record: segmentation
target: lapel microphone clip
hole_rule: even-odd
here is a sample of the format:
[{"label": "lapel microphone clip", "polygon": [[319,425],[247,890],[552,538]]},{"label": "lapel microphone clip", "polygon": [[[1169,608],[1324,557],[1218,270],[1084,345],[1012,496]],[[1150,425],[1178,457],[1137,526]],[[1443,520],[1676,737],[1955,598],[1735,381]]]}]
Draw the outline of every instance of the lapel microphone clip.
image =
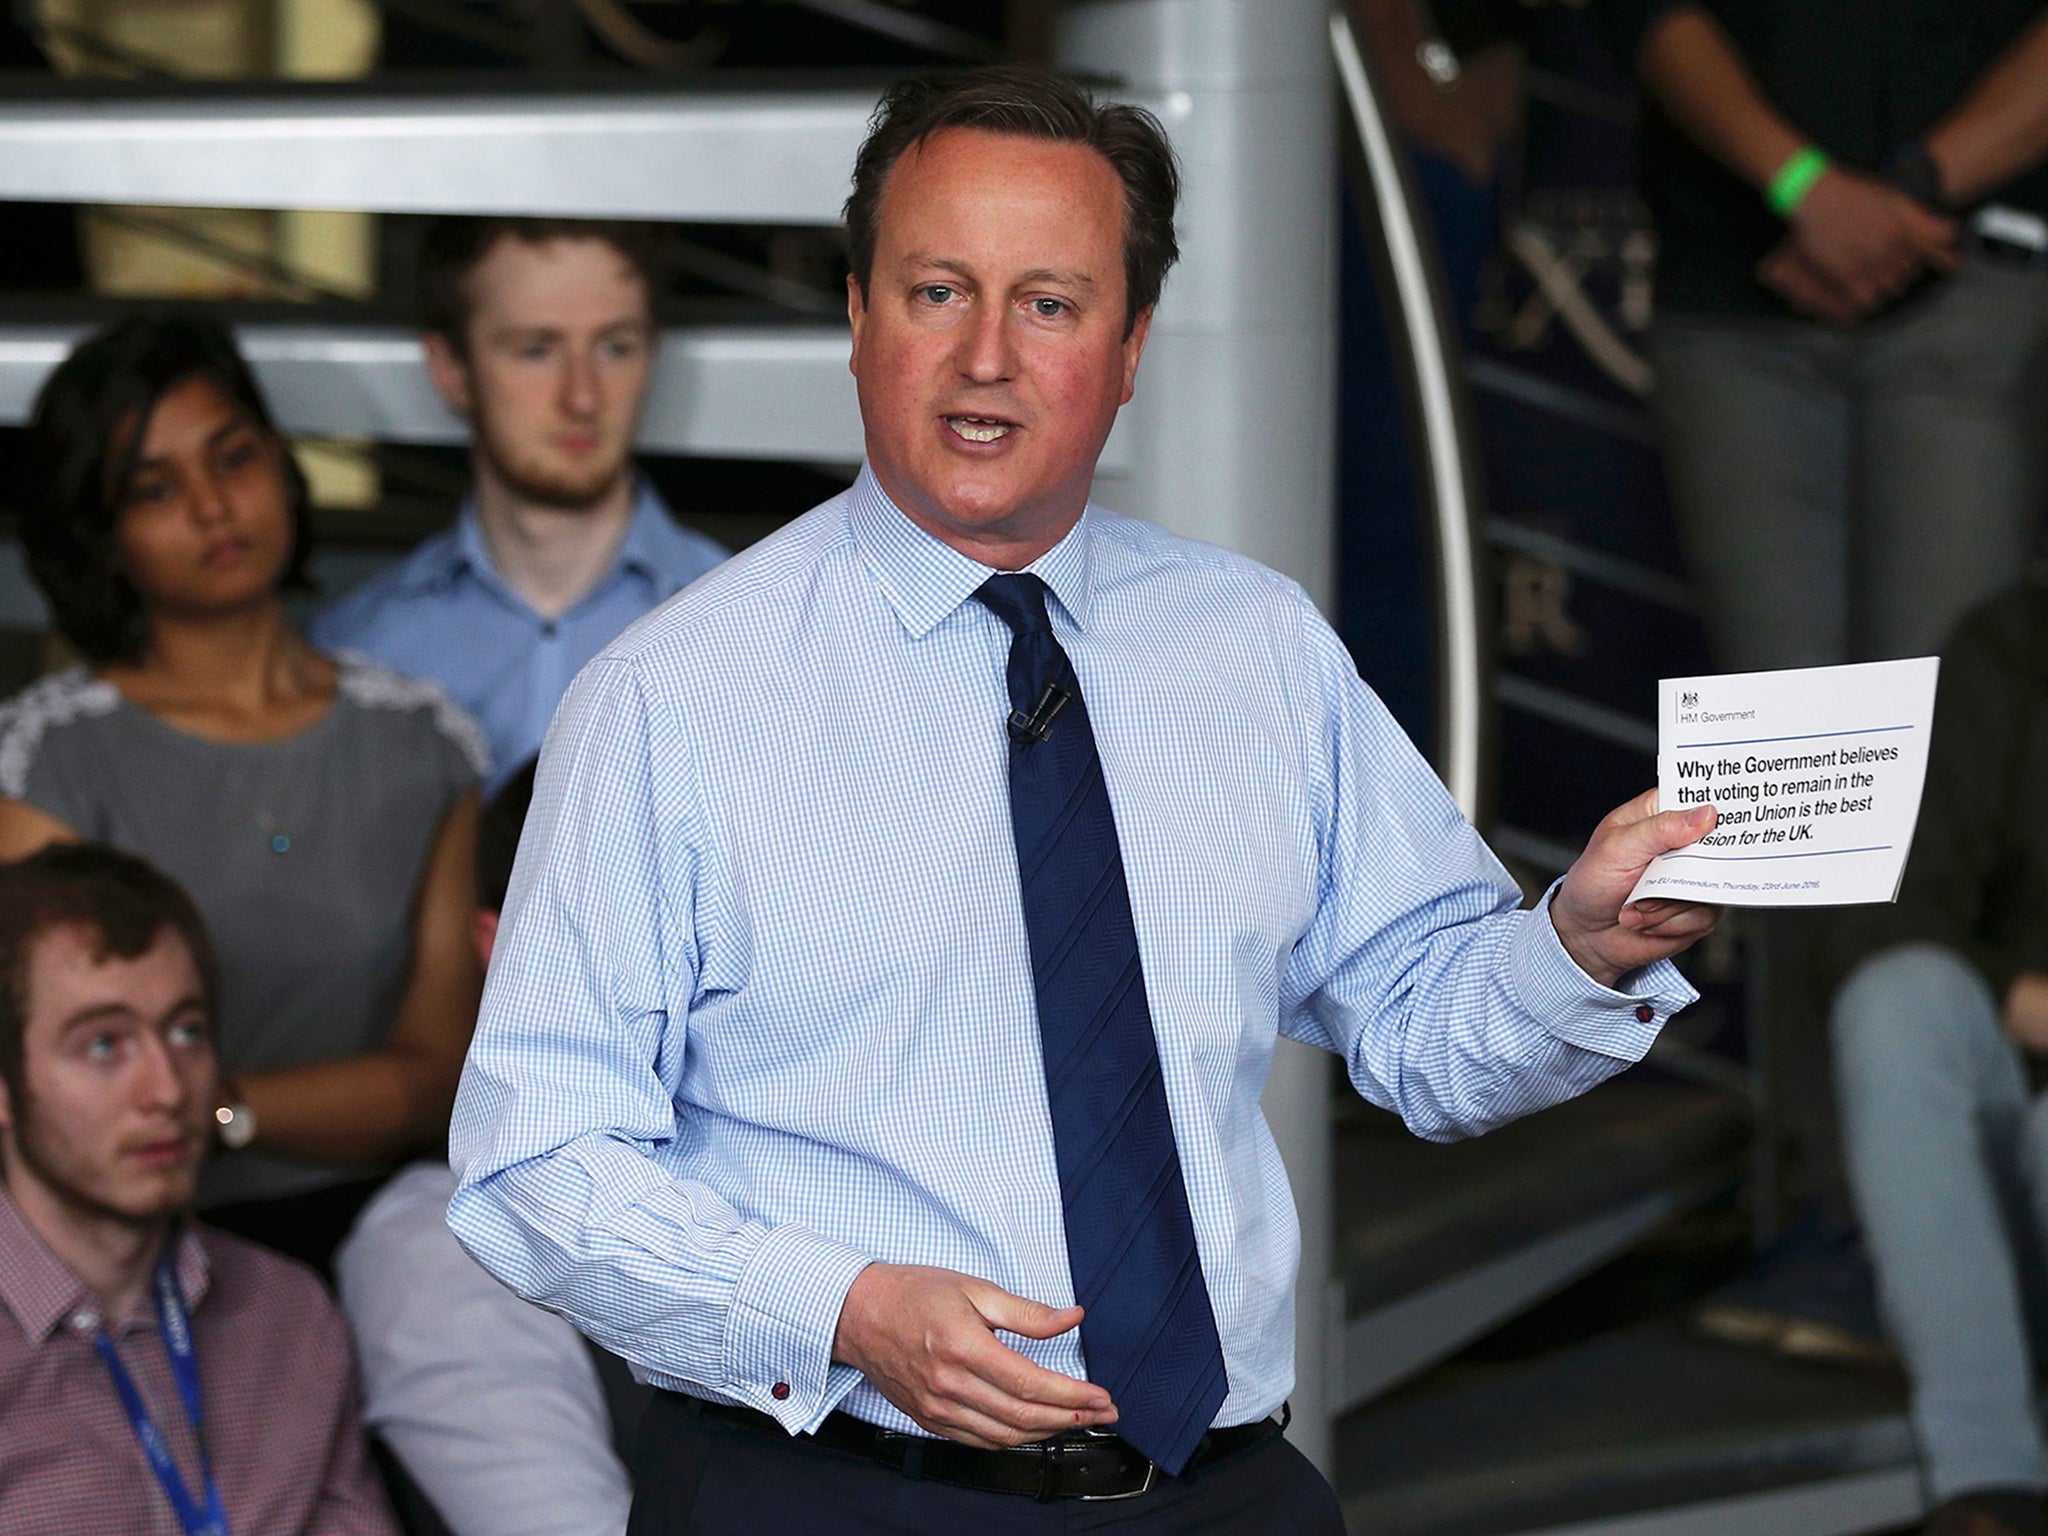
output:
[{"label": "lapel microphone clip", "polygon": [[1054,720],[1072,695],[1057,683],[1048,682],[1032,712],[1013,710],[1007,718],[1008,733],[1012,741],[1020,745],[1028,745],[1045,740],[1050,733]]}]

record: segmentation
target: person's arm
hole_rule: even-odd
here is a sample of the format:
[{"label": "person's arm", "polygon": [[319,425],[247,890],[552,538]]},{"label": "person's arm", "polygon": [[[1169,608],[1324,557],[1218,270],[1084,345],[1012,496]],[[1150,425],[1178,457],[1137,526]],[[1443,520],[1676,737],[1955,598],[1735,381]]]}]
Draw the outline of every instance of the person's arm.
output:
[{"label": "person's arm", "polygon": [[78,834],[68,824],[24,801],[9,796],[0,796],[0,863],[20,861],[55,843],[79,841]]},{"label": "person's arm", "polygon": [[615,1536],[626,1528],[632,1488],[616,1453],[606,1399],[584,1341],[567,1320],[520,1300],[461,1251],[444,1215],[456,1181],[445,1163],[420,1163],[402,1173],[373,1199],[335,1255],[336,1288],[359,1354],[365,1422],[393,1453],[457,1536]]},{"label": "person's arm", "polygon": [[1925,136],[1926,149],[1940,171],[1943,197],[1952,205],[1967,206],[2048,158],[2048,11],[2042,12],[1990,68],[1954,111]]},{"label": "person's arm", "polygon": [[1687,135],[1761,194],[1781,167],[1808,142],[1763,95],[1747,65],[1720,23],[1704,7],[1684,3],[1661,12],[1643,34],[1635,62],[1640,78],[1670,117]]},{"label": "person's arm", "polygon": [[2022,1049],[2034,1055],[2048,1056],[2048,975],[2038,971],[2023,971],[2016,975],[2007,989],[2002,1010],[2003,1022],[2009,1038]]},{"label": "person's arm", "polygon": [[414,903],[411,966],[397,1016],[385,1045],[377,1051],[314,1063],[237,1075],[231,1088],[255,1113],[258,1147],[322,1161],[349,1162],[386,1157],[436,1142],[445,1130],[481,990],[481,977],[469,933],[475,902],[475,849],[478,814],[477,795],[466,792],[446,816],[431,848]]},{"label": "person's arm", "polygon": [[1351,0],[1351,10],[1387,92],[1393,118],[1412,143],[1453,162],[1475,186],[1490,180],[1501,148],[1514,135],[1520,118],[1522,64],[1520,50],[1511,42],[1491,42],[1459,61],[1458,77],[1444,82],[1432,76],[1422,65],[1419,51],[1434,37],[1421,0]]},{"label": "person's arm", "polygon": [[[1764,95],[1726,31],[1704,7],[1684,3],[1661,13],[1644,32],[1635,60],[1639,77],[1682,131],[1763,196],[1786,164],[1810,143]],[[1815,273],[1842,293],[1854,315],[1866,314],[1900,293],[1925,266],[1949,271],[1956,263],[1954,223],[1870,176],[1834,165],[1812,185],[1790,219],[1790,236]]]},{"label": "person's arm", "polygon": [[662,1385],[711,1392],[771,1415],[793,1433],[813,1430],[863,1376],[925,1427],[966,1441],[1016,1443],[1114,1417],[1103,1389],[1045,1369],[1001,1344],[996,1328],[1048,1337],[1075,1326],[1077,1311],[1057,1311],[947,1270],[877,1263],[849,1245],[793,1225],[772,1226],[680,1171],[678,1106],[691,1010],[700,993],[735,984],[736,915],[687,735],[629,657],[596,660],[571,686],[542,753],[535,794],[451,1128],[451,1160],[463,1177],[447,1219],[465,1248],[512,1290],[570,1317],[593,1339],[645,1369]]},{"label": "person's arm", "polygon": [[[1317,753],[1320,899],[1283,975],[1280,1014],[1285,1034],[1338,1053],[1360,1095],[1399,1114],[1414,1133],[1435,1141],[1471,1135],[1583,1092],[1642,1057],[1667,1019],[1696,996],[1665,958],[1711,925],[1712,909],[1660,903],[1623,921],[1616,892],[1638,855],[1614,840],[1670,845],[1690,840],[1712,822],[1620,813],[1589,851],[1602,879],[1557,888],[1533,909],[1519,911],[1521,894],[1453,804],[1441,783],[1357,673],[1348,652],[1303,599],[1304,707],[1327,725]],[[1563,934],[1596,911],[1609,928],[1575,959]]]}]

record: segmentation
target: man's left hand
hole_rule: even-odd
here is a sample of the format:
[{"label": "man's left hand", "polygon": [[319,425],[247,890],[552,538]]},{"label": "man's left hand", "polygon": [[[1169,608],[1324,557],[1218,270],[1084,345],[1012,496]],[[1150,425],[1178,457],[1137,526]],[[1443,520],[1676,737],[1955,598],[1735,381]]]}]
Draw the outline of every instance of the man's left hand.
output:
[{"label": "man's left hand", "polygon": [[1552,898],[1549,913],[1562,944],[1575,963],[1596,982],[1611,987],[1623,974],[1682,952],[1714,929],[1723,909],[1702,903],[1652,899],[1625,906],[1629,894],[1654,856],[1694,843],[1713,829],[1719,817],[1712,807],[1658,813],[1656,791],[1651,789],[1606,816]]},{"label": "man's left hand", "polygon": [[1881,304],[1860,305],[1805,253],[1795,240],[1787,238],[1760,263],[1755,273],[1759,281],[1786,301],[1797,313],[1845,328],[1877,312]]}]

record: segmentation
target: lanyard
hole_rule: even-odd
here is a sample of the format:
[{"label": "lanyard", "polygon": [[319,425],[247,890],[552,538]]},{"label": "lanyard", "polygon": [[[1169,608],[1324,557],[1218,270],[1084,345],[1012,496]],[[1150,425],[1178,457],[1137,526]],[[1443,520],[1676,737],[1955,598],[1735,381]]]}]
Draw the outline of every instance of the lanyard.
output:
[{"label": "lanyard", "polygon": [[186,1536],[229,1536],[226,1520],[204,1445],[202,1408],[197,1365],[189,1318],[172,1266],[176,1232],[168,1235],[153,1282],[159,1329],[185,1413],[198,1441],[204,1492],[203,1508],[190,1494],[165,1440],[103,1327],[96,1331],[93,1342],[110,1375],[134,1433]]}]

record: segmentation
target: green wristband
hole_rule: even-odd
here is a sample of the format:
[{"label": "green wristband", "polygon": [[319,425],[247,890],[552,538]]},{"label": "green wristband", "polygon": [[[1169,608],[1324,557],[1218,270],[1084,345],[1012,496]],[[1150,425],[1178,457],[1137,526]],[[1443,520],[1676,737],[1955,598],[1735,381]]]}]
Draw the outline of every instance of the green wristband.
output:
[{"label": "green wristband", "polygon": [[1817,147],[1810,145],[1799,150],[1789,158],[1773,177],[1766,191],[1766,198],[1771,208],[1782,218],[1791,219],[1814,186],[1830,170],[1831,162],[1826,153]]}]

